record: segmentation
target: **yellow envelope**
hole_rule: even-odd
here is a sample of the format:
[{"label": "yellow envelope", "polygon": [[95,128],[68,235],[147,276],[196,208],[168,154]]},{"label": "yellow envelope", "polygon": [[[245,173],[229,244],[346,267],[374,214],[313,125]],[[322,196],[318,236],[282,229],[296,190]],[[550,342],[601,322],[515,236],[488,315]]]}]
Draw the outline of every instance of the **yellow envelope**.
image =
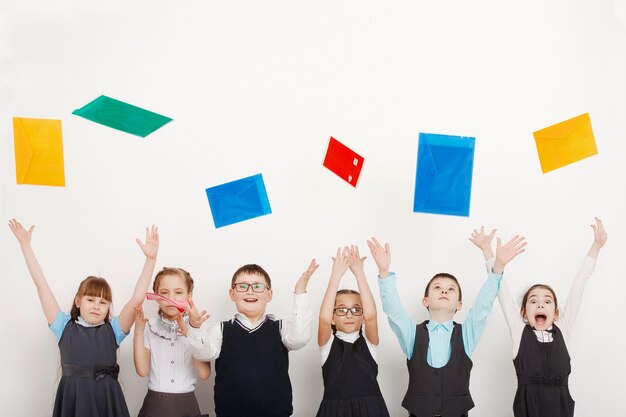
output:
[{"label": "yellow envelope", "polygon": [[594,155],[598,153],[591,125],[589,114],[586,113],[535,132],[534,136],[543,173],[545,173]]},{"label": "yellow envelope", "polygon": [[29,184],[59,186],[65,186],[61,120],[47,119],[38,119],[13,117],[16,175],[17,184]]}]

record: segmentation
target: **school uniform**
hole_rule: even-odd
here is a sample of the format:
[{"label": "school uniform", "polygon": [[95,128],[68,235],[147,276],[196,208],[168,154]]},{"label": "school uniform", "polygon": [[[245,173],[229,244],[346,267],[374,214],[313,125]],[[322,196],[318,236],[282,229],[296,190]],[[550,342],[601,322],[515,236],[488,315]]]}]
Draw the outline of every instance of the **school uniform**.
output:
[{"label": "school uniform", "polygon": [[[390,273],[388,277],[378,279],[383,310],[387,316],[390,325],[408,359],[409,375],[409,387],[402,405],[413,415],[419,417],[430,417],[439,415],[443,417],[462,417],[474,406],[469,393],[469,377],[472,365],[471,356],[476,347],[485,328],[487,319],[492,310],[493,303],[498,293],[502,275],[489,272],[488,276],[480,290],[473,307],[469,311],[465,321],[460,325],[450,320],[442,324],[432,320],[416,325],[402,305],[396,285],[396,273]],[[423,402],[416,397],[426,392],[432,397],[428,402]],[[447,385],[438,383],[442,377],[447,381],[452,381]],[[453,393],[458,393],[461,398],[451,399]],[[449,406],[444,405],[448,400],[452,401]],[[458,387],[460,391],[452,391]]]},{"label": "school uniform", "polygon": [[150,366],[148,382],[148,391],[137,417],[195,417],[200,415],[200,410],[194,393],[197,380],[196,369],[187,338],[178,332],[178,323],[159,316],[148,320],[143,336],[145,348],[150,349]]},{"label": "school uniform", "polygon": [[360,332],[346,333],[337,331],[324,346],[320,348],[323,362],[322,370],[324,385],[324,391],[323,398],[317,413],[316,417],[388,417],[389,414],[377,381],[378,366],[373,354],[376,350],[376,346],[372,345]]},{"label": "school uniform", "polygon": [[[586,256],[573,282],[564,307],[559,308],[558,326],[554,324],[546,330],[536,330],[529,326],[520,314],[520,308],[509,290],[507,281],[503,280],[498,298],[512,338],[512,356],[518,380],[518,387],[514,401],[513,408],[515,417],[573,417],[575,403],[570,394],[568,377],[571,371],[570,358],[567,346],[571,336],[574,324],[582,303],[585,287],[595,268],[596,260]],[[493,265],[494,259],[487,261],[488,269]]]},{"label": "school uniform", "polygon": [[120,328],[118,316],[108,322],[95,325],[89,324],[80,317],[75,321],[67,314],[59,312],[50,327],[59,342],[62,376],[57,390],[52,417],[78,417],[82,416],[101,417],[129,417],[129,413],[121,387],[118,381],[119,366],[116,362],[116,352],[119,345],[126,335]]},{"label": "school uniform", "polygon": [[292,398],[292,389],[288,373],[289,361],[287,352],[303,348],[312,336],[312,312],[308,305],[307,293],[294,294],[294,299],[292,320],[277,320],[273,314],[266,313],[254,324],[242,314],[236,313],[231,320],[219,323],[203,325],[198,329],[189,327],[188,338],[194,358],[205,361],[215,360],[215,376],[214,397],[217,417],[288,417],[293,413]]}]

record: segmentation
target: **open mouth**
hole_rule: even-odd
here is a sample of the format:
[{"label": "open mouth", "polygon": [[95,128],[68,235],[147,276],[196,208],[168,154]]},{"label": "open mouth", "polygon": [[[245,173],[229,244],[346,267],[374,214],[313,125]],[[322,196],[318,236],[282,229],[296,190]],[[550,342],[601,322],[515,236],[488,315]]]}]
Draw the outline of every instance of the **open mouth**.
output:
[{"label": "open mouth", "polygon": [[540,313],[535,316],[535,321],[538,326],[541,326],[545,324],[547,320],[547,316],[544,314]]},{"label": "open mouth", "polygon": [[244,301],[250,303],[254,303],[258,301],[258,299],[254,298],[244,298]]}]

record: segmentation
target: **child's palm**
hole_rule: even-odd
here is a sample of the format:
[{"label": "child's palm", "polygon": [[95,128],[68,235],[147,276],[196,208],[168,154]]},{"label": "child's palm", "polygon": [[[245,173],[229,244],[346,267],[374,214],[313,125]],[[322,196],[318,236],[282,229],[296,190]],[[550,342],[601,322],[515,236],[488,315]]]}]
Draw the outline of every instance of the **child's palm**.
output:
[{"label": "child's palm", "polygon": [[148,258],[155,258],[158,252],[159,242],[158,228],[154,224],[150,229],[146,226],[146,241],[144,245],[138,238],[136,240],[145,256]]},{"label": "child's palm", "polygon": [[484,226],[481,226],[480,232],[474,229],[471,235],[470,240],[475,245],[479,248],[483,248],[490,245],[496,233],[497,229],[493,229],[488,235],[485,232]]}]

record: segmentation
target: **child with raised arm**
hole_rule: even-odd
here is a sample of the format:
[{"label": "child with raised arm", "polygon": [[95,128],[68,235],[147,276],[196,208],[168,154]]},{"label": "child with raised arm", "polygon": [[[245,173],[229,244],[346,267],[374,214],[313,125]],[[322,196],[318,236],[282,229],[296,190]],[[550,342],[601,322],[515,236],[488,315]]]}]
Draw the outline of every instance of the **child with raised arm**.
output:
[{"label": "child with raised arm", "polygon": [[[438,273],[428,282],[421,302],[428,310],[430,319],[416,325],[403,307],[396,286],[396,276],[390,269],[391,253],[389,244],[381,245],[374,237],[368,244],[379,269],[379,282],[383,311],[387,314],[389,323],[406,355],[409,373],[409,387],[401,405],[415,417],[465,417],[474,406],[469,389],[470,372],[473,364],[470,358],[480,339],[499,288],[501,275],[490,272],[463,324],[453,322],[454,315],[462,306],[462,293],[458,280],[449,273]],[[505,245],[498,247],[497,259],[504,266],[524,250],[525,242],[516,236]]]},{"label": "child with raised arm", "polygon": [[[506,281],[502,280],[502,287],[498,297],[503,313],[508,324],[513,344],[512,349],[513,361],[518,381],[518,386],[513,406],[515,417],[570,417],[574,415],[574,401],[570,395],[568,384],[568,378],[571,371],[570,358],[567,347],[582,301],[585,285],[593,272],[598,254],[608,239],[601,219],[595,218],[596,224],[591,226],[594,232],[594,240],[572,285],[564,308],[559,310],[556,294],[550,286],[545,284],[535,284],[526,291],[522,300],[521,309],[512,296]],[[500,273],[503,268],[497,257],[494,263],[491,245],[491,238],[481,229],[472,240],[483,252],[488,265],[493,264],[493,273]]]},{"label": "child with raised arm", "polygon": [[[375,302],[365,276],[363,264],[366,257],[360,258],[358,246],[352,246],[338,249],[333,261],[331,276],[320,310],[318,334],[318,345],[320,349],[324,387],[324,395],[316,417],[388,417],[389,414],[377,381],[378,367],[376,359],[379,340],[377,322],[377,315]],[[338,290],[340,280],[349,267],[356,279],[359,291],[346,289]]]},{"label": "child with raised arm", "polygon": [[34,226],[26,230],[16,219],[10,219],[9,226],[19,243],[29,271],[37,290],[45,317],[58,342],[61,356],[62,376],[58,386],[52,417],[83,417],[87,416],[110,417],[129,417],[129,412],[120,385],[117,380],[119,369],[116,357],[117,349],[128,333],[135,320],[135,308],[143,302],[155,265],[159,242],[158,237],[158,229],[154,226],[150,229],[146,228],[146,243],[136,240],[145,256],[145,262],[131,298],[117,317],[109,317],[112,298],[110,286],[104,278],[89,276],[81,282],[73,301],[70,315],[62,312],[39,264],[30,243]]},{"label": "child with raised arm", "polygon": [[293,413],[291,384],[288,372],[289,351],[303,348],[312,336],[312,313],[308,305],[306,290],[308,281],[318,266],[313,259],[308,268],[302,275],[295,285],[293,313],[292,321],[276,319],[274,315],[266,312],[267,303],[272,299],[271,279],[266,271],[257,264],[249,264],[241,267],[233,274],[229,294],[238,312],[229,320],[207,326],[200,326],[208,317],[205,310],[199,313],[190,298],[189,326],[181,325],[187,333],[194,357],[202,361],[215,360],[214,402],[217,417],[288,417]]},{"label": "child with raised arm", "polygon": [[[199,361],[193,358],[187,338],[179,332],[178,319],[187,320],[186,316],[182,319],[178,307],[165,299],[160,299],[158,303],[159,307],[158,316],[148,320],[144,319],[143,310],[138,309],[134,333],[134,363],[137,374],[143,377],[148,376],[148,391],[137,417],[195,417],[201,414],[194,391],[197,378],[205,380],[210,376],[210,363]],[[164,267],[154,278],[153,289],[155,293],[175,302],[186,302],[193,292],[194,280],[188,272],[180,268]]]}]

